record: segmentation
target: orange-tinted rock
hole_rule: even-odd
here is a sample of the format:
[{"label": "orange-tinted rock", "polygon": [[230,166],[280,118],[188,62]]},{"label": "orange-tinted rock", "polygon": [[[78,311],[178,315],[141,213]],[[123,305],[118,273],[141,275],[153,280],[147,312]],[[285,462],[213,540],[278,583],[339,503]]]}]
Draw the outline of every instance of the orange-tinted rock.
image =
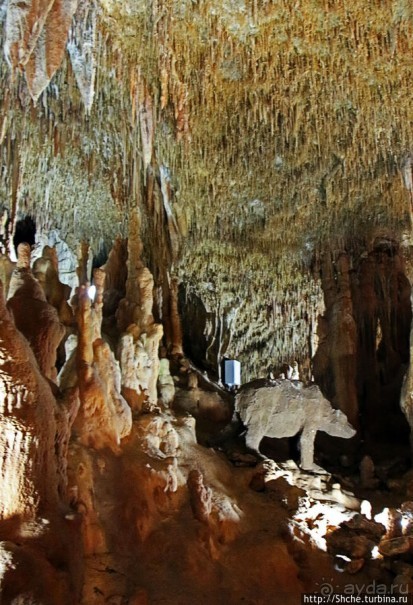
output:
[{"label": "orange-tinted rock", "polygon": [[125,295],[126,282],[128,273],[127,270],[127,264],[128,254],[127,243],[124,239],[117,237],[113,245],[106,262],[102,268],[105,272],[104,305],[103,310],[104,316],[114,316],[117,310],[119,302]]},{"label": "orange-tinted rock", "polygon": [[195,469],[189,472],[187,483],[190,496],[190,502],[192,511],[195,518],[200,522],[208,524],[212,508],[211,495],[211,490],[207,487],[204,484],[202,473],[198,470]]},{"label": "orange-tinted rock", "polygon": [[152,409],[156,406],[158,397],[157,390],[160,363],[159,358],[159,344],[164,332],[161,324],[155,323],[153,315],[153,296],[154,282],[153,277],[148,268],[144,267],[141,257],[142,249],[142,243],[140,237],[140,215],[136,212],[131,216],[130,236],[128,242],[128,276],[126,284],[126,297],[121,300],[116,314],[118,329],[122,334],[119,341],[117,354],[120,364],[122,376],[122,392],[132,408],[139,411],[143,403],[148,409]]},{"label": "orange-tinted rock", "polygon": [[160,360],[159,368],[159,372],[157,386],[159,394],[160,399],[164,405],[170,405],[174,399],[175,393],[175,387],[172,375],[171,377],[169,360],[165,358]]},{"label": "orange-tinted rock", "polygon": [[5,53],[11,65],[15,68],[26,64],[33,50],[42,31],[48,15],[53,5],[54,0],[43,0],[31,1],[23,4],[15,0],[8,2],[5,29],[6,36],[5,43]]},{"label": "orange-tinted rock", "polygon": [[139,402],[147,403],[150,408],[156,405],[158,397],[157,392],[157,383],[159,372],[159,363],[158,350],[163,331],[161,324],[154,324],[145,332],[141,334],[138,326],[132,324],[119,340],[118,353],[122,375],[122,391],[133,409],[140,410]]},{"label": "orange-tinted rock", "polygon": [[338,408],[345,412],[351,424],[357,428],[359,423],[356,381],[357,329],[353,313],[353,304],[351,292],[349,259],[346,254],[341,254],[335,265],[329,254],[325,256],[322,267],[322,284],[326,308],[324,329],[321,335],[318,349],[314,358],[314,374],[316,382],[322,386],[324,381],[328,380],[327,375],[331,373],[334,386],[334,394],[326,393]]},{"label": "orange-tinted rock", "polygon": [[30,246],[26,244],[20,244],[18,250],[18,264],[11,277],[9,289],[9,298],[7,305],[12,312],[16,326],[29,341],[42,373],[51,380],[56,380],[57,375],[56,364],[56,357],[57,349],[65,333],[64,327],[59,320],[56,309],[47,302],[43,289],[30,270]]},{"label": "orange-tinted rock", "polygon": [[74,596],[70,594],[70,582],[66,574],[56,569],[42,552],[28,545],[15,544],[9,541],[2,541],[0,545],[0,587],[2,603],[19,603],[53,605],[72,605]]},{"label": "orange-tinted rock", "polygon": [[119,367],[107,343],[100,338],[95,338],[96,323],[95,311],[90,301],[86,287],[82,286],[79,290],[78,297],[79,305],[77,315],[79,330],[79,337],[76,355],[76,364],[81,405],[74,427],[82,443],[96,448],[109,447],[117,452],[121,440],[131,431],[131,410],[120,393],[120,374]]},{"label": "orange-tinted rock", "polygon": [[170,315],[171,337],[171,341],[170,346],[172,355],[183,356],[183,338],[181,322],[178,307],[178,279],[172,279],[170,289]]},{"label": "orange-tinted rock", "polygon": [[96,61],[96,40],[97,2],[88,0],[80,0],[72,25],[67,46],[71,60],[73,70],[85,107],[87,113],[89,113],[92,107],[95,91]]},{"label": "orange-tinted rock", "polygon": [[38,510],[56,510],[58,506],[58,477],[54,446],[56,431],[56,423],[55,419],[56,405],[50,386],[40,372],[27,340],[19,333],[9,312],[5,306],[3,296],[1,291],[0,308],[0,345],[1,351],[0,374],[1,393],[0,404],[0,482],[1,488],[0,511],[0,519],[9,518],[16,514],[24,518],[34,516]]},{"label": "orange-tinted rock", "polygon": [[23,68],[25,72],[29,90],[32,97],[35,101],[47,86],[56,71],[60,66],[64,56],[69,29],[77,4],[77,0],[44,0],[36,1],[32,0],[24,4],[14,1],[8,4],[6,20],[6,34],[5,51],[13,68]]},{"label": "orange-tinted rock", "polygon": [[8,295],[9,287],[11,276],[16,265],[16,263],[12,262],[8,256],[4,255],[0,255],[0,277],[2,284],[3,282],[4,294],[7,301]]},{"label": "orange-tinted rock", "polygon": [[77,445],[71,445],[68,455],[68,492],[71,497],[71,506],[80,516],[83,542],[85,554],[88,555],[107,552],[106,538],[96,510],[94,478],[93,464],[92,457],[84,447]]}]

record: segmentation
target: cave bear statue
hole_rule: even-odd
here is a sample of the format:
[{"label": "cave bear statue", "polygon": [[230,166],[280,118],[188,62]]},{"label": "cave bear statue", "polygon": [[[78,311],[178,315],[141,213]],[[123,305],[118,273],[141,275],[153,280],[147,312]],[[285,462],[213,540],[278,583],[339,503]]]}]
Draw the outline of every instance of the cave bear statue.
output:
[{"label": "cave bear statue", "polygon": [[333,409],[330,403],[323,396],[317,384],[305,387],[300,382],[287,380],[263,381],[257,380],[242,386],[236,397],[235,407],[242,421],[247,428],[246,443],[248,447],[258,452],[260,443],[263,437],[278,438],[291,437],[301,433],[300,441],[301,459],[300,465],[303,470],[318,471],[323,470],[314,463],[314,442],[317,431],[323,431],[332,436],[344,438],[350,438],[355,435],[356,431],[350,424],[342,411]]}]

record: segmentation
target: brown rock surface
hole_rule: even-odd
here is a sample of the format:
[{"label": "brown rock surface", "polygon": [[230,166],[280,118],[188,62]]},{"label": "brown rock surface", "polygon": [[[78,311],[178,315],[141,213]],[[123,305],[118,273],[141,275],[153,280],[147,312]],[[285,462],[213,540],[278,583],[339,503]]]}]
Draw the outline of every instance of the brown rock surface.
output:
[{"label": "brown rock surface", "polygon": [[56,364],[57,349],[65,333],[64,327],[59,320],[56,309],[46,301],[46,297],[40,284],[34,277],[30,269],[30,246],[26,244],[20,244],[18,250],[18,261],[16,269],[12,273],[9,289],[9,298],[7,305],[13,315],[16,326],[29,341],[42,373],[51,380],[56,380],[57,375]]},{"label": "brown rock surface", "polygon": [[11,315],[7,309],[1,292],[0,308],[1,320],[1,378],[2,390],[1,407],[0,460],[2,460],[0,476],[2,495],[0,502],[0,520],[14,516],[33,517],[39,509],[57,510],[58,504],[56,460],[54,456],[54,443],[56,432],[56,423],[55,419],[56,405],[49,385],[39,370],[33,354],[25,338],[17,331]]},{"label": "brown rock surface", "polygon": [[121,300],[116,314],[118,327],[122,334],[119,341],[117,356],[120,362],[122,377],[122,392],[132,409],[139,411],[144,403],[150,410],[157,404],[157,383],[159,372],[159,344],[163,334],[163,328],[161,324],[155,323],[153,315],[153,295],[154,281],[149,269],[144,266],[141,259],[142,247],[140,236],[140,216],[136,210],[131,218],[131,231],[128,243],[128,277],[126,283],[126,297]]},{"label": "brown rock surface", "polygon": [[353,303],[351,293],[349,257],[345,254],[341,254],[334,265],[331,257],[327,254],[323,261],[321,275],[326,310],[325,314],[326,326],[326,331],[320,335],[320,342],[314,360],[314,374],[316,382],[322,385],[328,371],[327,366],[331,368],[334,387],[334,404],[340,409],[345,412],[351,424],[357,428],[359,423],[358,414],[358,403],[355,380],[356,376],[357,330],[353,312]]},{"label": "brown rock surface", "polygon": [[5,255],[0,255],[0,278],[3,284],[4,291],[4,295],[7,301],[8,295],[9,287],[11,276],[16,265],[15,263],[11,261],[9,257]]}]

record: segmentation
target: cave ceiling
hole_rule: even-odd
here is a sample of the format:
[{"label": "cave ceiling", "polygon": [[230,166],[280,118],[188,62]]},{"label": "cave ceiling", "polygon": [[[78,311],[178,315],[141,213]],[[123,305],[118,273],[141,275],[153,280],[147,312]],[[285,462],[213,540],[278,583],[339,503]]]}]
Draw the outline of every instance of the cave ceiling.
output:
[{"label": "cave ceiling", "polygon": [[37,3],[37,28],[44,28],[38,38],[26,38],[18,2],[3,1],[0,9],[2,45],[5,51],[0,64],[1,203],[12,218],[29,214],[35,218],[38,230],[57,229],[73,248],[81,240],[89,241],[95,254],[108,249],[118,233],[127,237],[130,213],[140,209],[146,254],[156,278],[161,279],[163,266],[204,299],[205,306],[238,317],[229,351],[259,368],[308,355],[309,322],[316,321],[322,294],[314,270],[319,256],[327,249],[363,251],[378,237],[391,237],[400,242],[410,234],[411,154],[413,147],[413,101],[411,83],[413,64],[413,6],[409,0],[346,1],[342,0],[180,0],[107,0]]}]

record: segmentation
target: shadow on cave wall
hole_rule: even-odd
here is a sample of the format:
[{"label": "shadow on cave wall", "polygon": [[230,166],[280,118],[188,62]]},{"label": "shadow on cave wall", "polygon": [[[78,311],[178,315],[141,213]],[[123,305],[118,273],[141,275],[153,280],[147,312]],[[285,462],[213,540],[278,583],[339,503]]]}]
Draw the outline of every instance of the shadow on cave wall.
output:
[{"label": "shadow on cave wall", "polygon": [[208,345],[207,336],[207,332],[208,314],[201,298],[194,293],[187,290],[182,283],[179,288],[178,297],[179,311],[182,323],[183,335],[183,346],[185,354],[202,370],[216,371],[216,369],[209,364],[206,358]]}]

